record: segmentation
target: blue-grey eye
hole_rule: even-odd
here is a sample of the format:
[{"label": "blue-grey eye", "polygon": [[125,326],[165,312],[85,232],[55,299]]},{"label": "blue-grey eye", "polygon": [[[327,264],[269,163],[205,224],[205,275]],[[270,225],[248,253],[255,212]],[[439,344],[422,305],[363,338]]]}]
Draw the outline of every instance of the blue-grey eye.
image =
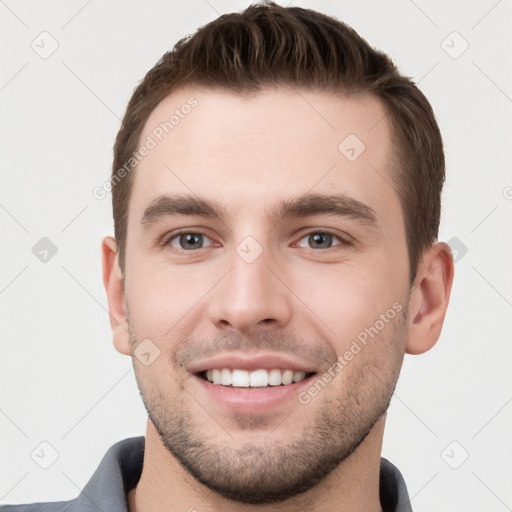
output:
[{"label": "blue-grey eye", "polygon": [[[336,236],[329,233],[323,232],[315,232],[307,235],[300,240],[298,244],[300,247],[304,247],[316,249],[328,249],[335,245],[339,245],[341,243],[340,239]],[[306,245],[304,245],[300,242],[306,240]],[[338,243],[333,243],[334,239],[338,241]]]},{"label": "blue-grey eye", "polygon": [[200,233],[195,233],[191,232],[189,233],[185,233],[179,234],[173,237],[169,240],[169,244],[173,247],[178,249],[187,250],[193,250],[202,248],[206,245],[203,243],[207,240],[210,241],[210,239],[204,235]]}]

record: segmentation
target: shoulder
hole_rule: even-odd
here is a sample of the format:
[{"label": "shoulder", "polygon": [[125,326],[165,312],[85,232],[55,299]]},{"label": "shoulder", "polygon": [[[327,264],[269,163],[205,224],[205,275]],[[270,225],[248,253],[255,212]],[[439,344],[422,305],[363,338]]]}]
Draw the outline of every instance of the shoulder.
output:
[{"label": "shoulder", "polygon": [[398,468],[382,456],[380,464],[380,476],[379,487],[381,504],[384,512],[393,512],[397,511],[406,512],[412,512],[411,505],[406,485],[403,477]]},{"label": "shoulder", "polygon": [[70,512],[76,509],[73,502],[76,502],[76,500],[69,501],[54,502],[40,503],[25,504],[13,505],[0,505],[0,512]]},{"label": "shoulder", "polygon": [[[108,450],[97,469],[78,497],[69,501],[65,501],[11,505],[0,505],[0,512],[79,512],[105,510],[112,512],[126,512],[126,492],[136,485],[141,474],[144,454],[144,437],[135,437],[118,442]],[[108,504],[107,509],[102,505]]]}]

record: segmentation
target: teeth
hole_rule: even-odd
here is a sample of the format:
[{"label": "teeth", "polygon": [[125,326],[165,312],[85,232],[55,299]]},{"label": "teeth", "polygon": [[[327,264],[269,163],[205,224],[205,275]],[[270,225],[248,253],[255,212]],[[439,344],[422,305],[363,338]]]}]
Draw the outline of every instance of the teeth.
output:
[{"label": "teeth", "polygon": [[292,383],[293,379],[293,371],[291,370],[285,370],[282,374],[281,378],[283,386],[284,385],[288,385]]},{"label": "teeth", "polygon": [[261,387],[286,385],[302,381],[306,376],[306,372],[300,371],[273,369],[269,371],[261,369],[250,372],[245,370],[223,368],[221,369],[211,369],[206,372],[206,377],[208,381],[214,384],[227,386],[240,387]]},{"label": "teeth", "polygon": [[[236,369],[232,371],[232,386],[237,387],[249,387],[250,383],[250,376],[249,372],[242,370],[238,370]],[[224,369],[228,371],[230,370],[226,369]]]},{"label": "teeth", "polygon": [[227,386],[232,384],[232,377],[231,372],[227,369],[222,369],[221,372],[221,384]]},{"label": "teeth", "polygon": [[304,371],[295,371],[293,374],[293,382],[298,382],[304,379],[306,374]]},{"label": "teeth", "polygon": [[250,373],[249,377],[250,387],[261,387],[268,386],[268,373],[266,370],[262,369],[261,370],[257,370]]},{"label": "teeth", "polygon": [[272,369],[268,374],[268,384],[272,386],[281,385],[281,370],[277,369]]}]

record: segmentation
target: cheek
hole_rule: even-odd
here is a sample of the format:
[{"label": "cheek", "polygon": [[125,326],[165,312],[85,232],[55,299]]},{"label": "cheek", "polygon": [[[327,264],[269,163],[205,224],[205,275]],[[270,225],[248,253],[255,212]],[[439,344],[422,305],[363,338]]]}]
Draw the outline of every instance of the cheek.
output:
[{"label": "cheek", "polygon": [[138,272],[132,268],[130,273],[131,279],[126,286],[126,295],[129,306],[130,318],[136,333],[137,339],[148,338],[162,341],[171,337],[176,337],[184,328],[192,317],[191,312],[195,314],[203,307],[205,299],[216,281],[215,277],[212,272],[207,269],[191,269],[190,265],[172,266],[157,263],[149,267],[140,267]]},{"label": "cheek", "polygon": [[[323,271],[310,275],[307,281],[295,279],[297,295],[303,300],[309,311],[308,318],[317,318],[316,323],[320,320],[326,337],[338,354],[343,353],[359,335],[376,324],[380,328],[383,321],[380,316],[383,315],[386,322],[386,330],[391,318],[395,318],[396,312],[392,306],[397,301],[399,305],[394,308],[402,309],[403,305],[400,300],[401,295],[384,273],[376,271],[377,265],[360,267],[356,264],[347,264],[337,269],[325,267]],[[301,275],[306,275],[307,269],[302,269]]]}]

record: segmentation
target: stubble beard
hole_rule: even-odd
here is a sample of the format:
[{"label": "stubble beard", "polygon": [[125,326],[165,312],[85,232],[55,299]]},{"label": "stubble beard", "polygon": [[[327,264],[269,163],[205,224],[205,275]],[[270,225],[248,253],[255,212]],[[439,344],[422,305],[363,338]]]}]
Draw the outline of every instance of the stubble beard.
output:
[{"label": "stubble beard", "polygon": [[[384,362],[377,357],[364,361],[353,368],[344,368],[342,372],[350,370],[350,378],[345,379],[346,386],[335,396],[326,388],[307,405],[301,405],[297,400],[297,407],[308,421],[300,431],[295,430],[296,421],[286,420],[277,428],[289,427],[291,440],[285,444],[272,438],[272,434],[262,434],[262,442],[254,443],[250,442],[237,446],[233,435],[222,426],[223,418],[218,421],[205,411],[200,421],[193,417],[189,405],[195,402],[183,385],[176,385],[176,379],[169,377],[168,385],[159,388],[144,375],[134,360],[134,368],[141,395],[150,419],[166,448],[189,474],[206,487],[231,501],[250,504],[272,504],[291,499],[311,489],[325,478],[355,451],[387,409],[394,391],[403,359],[403,347],[405,343],[407,312],[403,312],[393,325],[393,331],[384,342],[388,350]],[[242,415],[231,419],[240,427],[253,431],[256,423],[263,421]]]}]

